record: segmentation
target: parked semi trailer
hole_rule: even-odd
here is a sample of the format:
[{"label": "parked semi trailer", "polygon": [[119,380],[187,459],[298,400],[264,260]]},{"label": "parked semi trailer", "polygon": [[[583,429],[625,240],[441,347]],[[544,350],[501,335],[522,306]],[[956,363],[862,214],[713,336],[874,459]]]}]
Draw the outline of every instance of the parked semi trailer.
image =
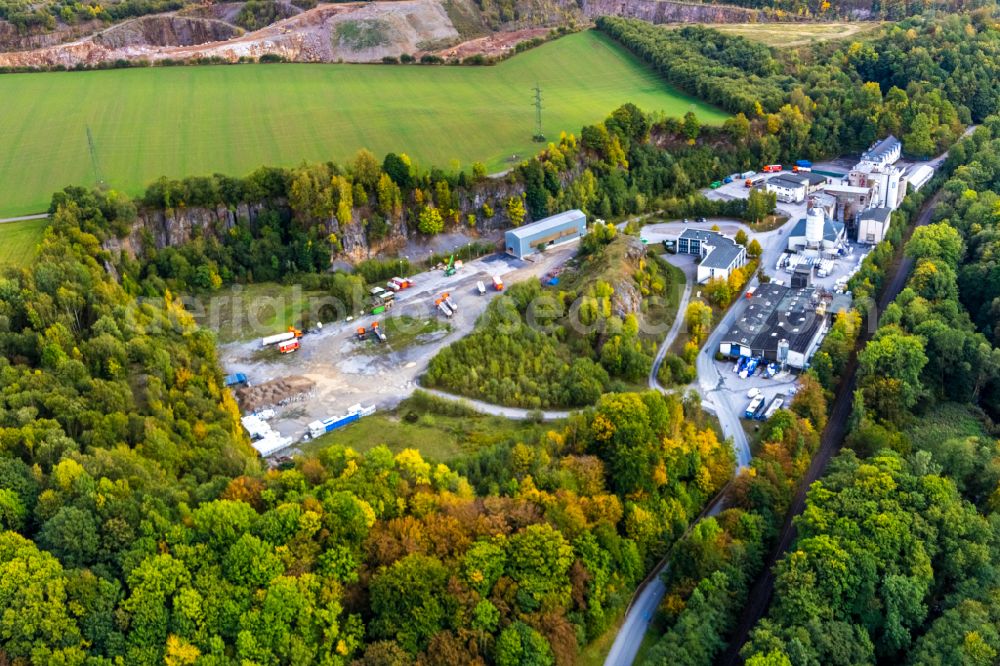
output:
[{"label": "parked semi trailer", "polygon": [[477,288],[479,295],[484,295],[486,292],[486,288],[483,282],[478,280],[477,284]]},{"label": "parked semi trailer", "polygon": [[771,402],[766,409],[763,414],[763,420],[770,419],[776,412],[776,411],[782,407],[784,403],[784,399],[781,397],[775,397]]},{"label": "parked semi trailer", "polygon": [[440,311],[447,317],[452,317],[454,313],[448,306],[445,302],[443,298],[440,298],[435,301],[435,304]]},{"label": "parked semi trailer", "polygon": [[745,418],[750,419],[754,418],[757,411],[763,404],[765,399],[763,395],[758,395],[752,399],[745,411]]},{"label": "parked semi trailer", "polygon": [[286,332],[264,337],[262,340],[262,347],[267,347],[271,345],[276,344],[295,339],[295,334],[290,331]]},{"label": "parked semi trailer", "polygon": [[363,417],[373,414],[376,410],[375,406],[363,407],[359,404],[349,407],[347,414],[340,416],[331,417],[320,421],[311,422],[308,427],[310,436],[315,438],[356,421]]}]

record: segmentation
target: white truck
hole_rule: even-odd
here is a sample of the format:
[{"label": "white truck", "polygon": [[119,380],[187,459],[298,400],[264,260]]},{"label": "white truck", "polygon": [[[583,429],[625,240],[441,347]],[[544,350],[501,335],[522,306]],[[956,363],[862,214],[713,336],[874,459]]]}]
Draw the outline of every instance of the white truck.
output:
[{"label": "white truck", "polygon": [[262,338],[262,347],[266,347],[293,339],[296,337],[294,332],[286,332]]}]

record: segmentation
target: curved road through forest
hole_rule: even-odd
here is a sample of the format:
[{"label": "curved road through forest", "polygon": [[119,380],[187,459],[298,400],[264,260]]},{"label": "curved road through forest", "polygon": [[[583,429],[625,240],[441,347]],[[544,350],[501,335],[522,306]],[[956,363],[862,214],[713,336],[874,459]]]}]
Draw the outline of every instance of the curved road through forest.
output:
[{"label": "curved road through forest", "polygon": [[[749,441],[738,416],[741,405],[733,405],[731,392],[725,390],[725,378],[714,361],[714,351],[743,308],[738,300],[725,314],[712,332],[699,353],[696,362],[698,380],[688,387],[700,392],[704,409],[718,417],[725,438],[732,440],[737,463],[734,476],[751,463]],[[633,663],[649,625],[666,591],[662,576],[669,566],[669,554],[652,572],[640,586],[627,609],[625,618],[605,661],[605,666],[627,666]],[[648,245],[678,233],[685,228],[707,228],[718,223],[724,233],[735,234],[737,227],[745,230],[762,244],[761,266],[766,268],[775,264],[785,245],[784,230],[790,228],[797,220],[791,220],[780,229],[759,234],[741,223],[715,222],[682,224],[678,222],[648,225],[642,229],[642,236]],[[686,272],[687,279],[676,319],[658,353],[649,377],[649,388],[665,391],[656,378],[658,370],[667,351],[678,335],[695,280],[694,264]],[[726,491],[725,487],[689,526],[687,532],[706,517],[717,515],[724,508],[723,497]],[[759,283],[755,275],[748,285],[754,286]]]}]

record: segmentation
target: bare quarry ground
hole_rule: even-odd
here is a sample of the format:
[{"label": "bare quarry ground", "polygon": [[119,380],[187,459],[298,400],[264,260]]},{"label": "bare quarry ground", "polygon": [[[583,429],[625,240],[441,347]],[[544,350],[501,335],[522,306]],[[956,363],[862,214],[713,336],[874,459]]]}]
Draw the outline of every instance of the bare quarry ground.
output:
[{"label": "bare quarry ground", "polygon": [[538,37],[543,37],[549,32],[549,28],[532,28],[514,31],[494,33],[486,36],[466,41],[455,46],[438,51],[437,55],[447,59],[456,58],[460,59],[478,54],[493,56],[501,56],[510,52],[518,43]]},{"label": "bare quarry ground", "polygon": [[[500,276],[506,285],[522,280],[539,278],[567,261],[576,253],[577,243],[569,243],[523,261],[504,255],[492,255],[466,263],[455,276],[447,277],[438,269],[412,276],[416,286],[398,293],[395,307],[383,315],[359,317],[353,320],[326,323],[321,330],[301,337],[301,350],[287,355],[261,354],[260,339],[220,346],[220,358],[226,373],[245,372],[252,386],[236,393],[244,413],[270,406],[278,411],[270,425],[284,436],[300,439],[311,421],[345,413],[352,404],[375,405],[380,409],[393,407],[418,388],[418,379],[441,348],[469,334],[489,302],[500,294],[491,287],[492,276]],[[443,329],[428,324],[429,320],[444,320],[434,303],[446,291],[459,309]],[[374,320],[390,333],[385,344],[370,339],[359,342],[354,333],[359,326],[370,328]],[[487,287],[485,295],[478,294],[477,282],[482,280]],[[388,327],[386,315],[399,318]]]},{"label": "bare quarry ground", "polygon": [[385,57],[434,53],[447,58],[464,57],[478,53],[493,55],[506,53],[519,42],[545,33],[547,29],[537,28],[500,33],[465,41],[440,0],[394,0],[388,1],[324,4],[281,20],[258,30],[246,32],[232,24],[241,6],[237,3],[224,3],[215,8],[189,8],[176,13],[148,16],[130,20],[69,42],[25,50],[0,52],[0,66],[29,67],[91,65],[120,59],[157,61],[217,58],[230,62],[272,54],[297,62],[379,62]]}]

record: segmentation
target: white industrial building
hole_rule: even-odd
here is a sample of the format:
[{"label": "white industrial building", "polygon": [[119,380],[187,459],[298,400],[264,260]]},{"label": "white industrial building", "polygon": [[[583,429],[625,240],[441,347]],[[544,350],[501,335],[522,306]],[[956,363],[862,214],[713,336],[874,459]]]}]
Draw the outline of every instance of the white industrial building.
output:
[{"label": "white industrial building", "polygon": [[778,200],[787,203],[802,203],[808,195],[819,190],[830,181],[827,177],[810,172],[800,172],[780,175],[766,181],[765,186],[766,191],[775,193]]},{"label": "white industrial building", "polygon": [[685,229],[676,239],[675,246],[678,254],[692,254],[701,258],[697,268],[697,283],[703,283],[716,278],[727,279],[733,270],[744,266],[747,262],[746,248],[724,235],[715,231],[699,229]]},{"label": "white industrial building", "polygon": [[866,210],[860,216],[858,227],[857,240],[859,243],[870,244],[877,244],[884,240],[890,225],[892,211],[889,208],[882,207]]},{"label": "white industrial building", "polygon": [[808,212],[806,217],[800,220],[789,233],[787,244],[788,251],[810,253],[817,255],[822,252],[832,253],[837,251],[843,244],[846,238],[846,232],[844,224],[831,219],[822,208],[812,208]]},{"label": "white industrial building", "polygon": [[907,181],[914,191],[918,191],[922,187],[934,176],[934,169],[930,166],[925,164],[912,167],[910,171],[906,176]]},{"label": "white industrial building", "polygon": [[850,186],[869,188],[871,192],[870,201],[870,207],[884,207],[894,210],[898,208],[905,196],[907,183],[903,169],[891,165],[875,165],[863,160],[847,175]]},{"label": "white industrial building", "polygon": [[804,201],[807,193],[807,183],[800,179],[784,176],[779,176],[769,179],[765,184],[765,188],[767,192],[774,193],[778,201],[786,203],[800,203]]},{"label": "white industrial building", "polygon": [[745,309],[721,339],[718,352],[725,357],[758,356],[799,369],[807,368],[811,358],[819,346],[827,329],[827,308],[816,291],[808,288],[799,289],[786,287],[772,282],[759,285],[750,298]]},{"label": "white industrial building", "polygon": [[[273,430],[263,417],[267,415],[250,414],[242,417],[241,421],[251,440],[251,445],[261,456],[266,457],[282,449],[286,448],[292,444],[292,440]],[[273,417],[274,412],[269,410],[269,414]]]},{"label": "white industrial building", "polygon": [[901,155],[901,142],[894,135],[890,135],[874,144],[866,151],[862,154],[859,166],[867,164],[874,168],[891,165],[900,159]]}]

